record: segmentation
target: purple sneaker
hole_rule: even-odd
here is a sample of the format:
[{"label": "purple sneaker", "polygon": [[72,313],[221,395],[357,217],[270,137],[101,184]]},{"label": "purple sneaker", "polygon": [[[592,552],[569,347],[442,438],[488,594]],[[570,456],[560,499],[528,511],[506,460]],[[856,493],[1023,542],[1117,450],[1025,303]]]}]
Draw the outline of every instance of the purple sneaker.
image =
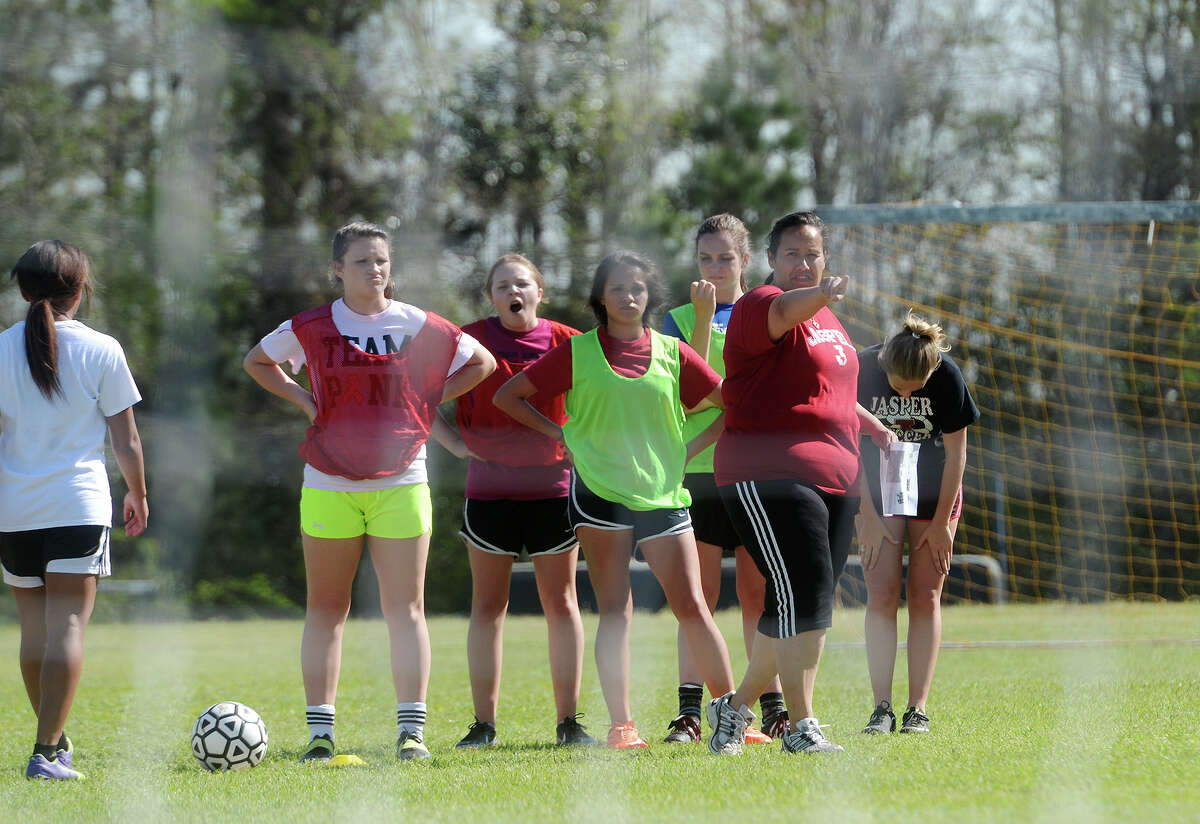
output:
[{"label": "purple sneaker", "polygon": [[62,765],[68,768],[72,767],[73,744],[69,738],[63,733],[62,738],[66,743],[66,748],[59,748],[56,753],[56,760]]},{"label": "purple sneaker", "polygon": [[30,758],[26,771],[26,779],[62,780],[83,779],[85,775],[64,765],[57,760],[48,760],[40,754],[35,754]]}]

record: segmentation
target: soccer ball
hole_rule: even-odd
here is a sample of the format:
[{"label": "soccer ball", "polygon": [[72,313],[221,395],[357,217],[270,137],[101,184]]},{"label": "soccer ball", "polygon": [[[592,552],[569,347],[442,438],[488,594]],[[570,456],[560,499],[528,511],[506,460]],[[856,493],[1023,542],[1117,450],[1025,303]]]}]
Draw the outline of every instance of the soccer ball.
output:
[{"label": "soccer ball", "polygon": [[236,702],[227,701],[213,704],[200,715],[193,726],[191,741],[192,752],[200,763],[209,771],[218,771],[247,769],[258,764],[267,750],[268,737],[264,722],[255,710]]}]

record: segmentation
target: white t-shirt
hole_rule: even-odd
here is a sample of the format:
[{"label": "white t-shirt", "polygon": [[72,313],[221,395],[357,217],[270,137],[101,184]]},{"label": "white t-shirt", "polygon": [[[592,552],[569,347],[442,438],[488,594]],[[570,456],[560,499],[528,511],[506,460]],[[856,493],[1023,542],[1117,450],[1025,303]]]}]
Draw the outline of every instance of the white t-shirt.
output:
[{"label": "white t-shirt", "polygon": [[[427,314],[418,307],[392,300],[383,312],[373,315],[361,315],[350,309],[341,298],[331,304],[332,321],[343,337],[354,346],[370,354],[386,354],[398,351],[422,329]],[[325,474],[306,464],[304,471],[303,485],[310,488],[337,491],[371,491],[427,481],[426,450],[423,446],[405,471],[396,475],[366,480],[352,480],[341,476]],[[277,363],[288,362],[296,374],[305,363],[305,355],[299,340],[292,331],[290,318],[263,338],[260,343],[265,354]],[[471,358],[479,344],[469,335],[463,332],[447,375],[453,375]]]},{"label": "white t-shirt", "polygon": [[91,329],[77,320],[57,321],[58,372],[63,394],[48,400],[35,385],[26,360],[23,320],[0,334],[0,531],[24,531],[63,526],[88,525],[112,526],[112,503],[105,460],[106,418],[126,410],[141,399],[120,344],[114,338]]}]

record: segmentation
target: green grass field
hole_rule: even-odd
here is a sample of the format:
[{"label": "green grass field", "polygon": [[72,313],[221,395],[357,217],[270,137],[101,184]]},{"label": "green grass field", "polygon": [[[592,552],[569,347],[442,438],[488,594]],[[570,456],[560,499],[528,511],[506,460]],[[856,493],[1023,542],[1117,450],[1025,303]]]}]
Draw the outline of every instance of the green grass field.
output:
[{"label": "green grass field", "polygon": [[[636,721],[652,746],[645,752],[565,751],[552,747],[554,722],[541,618],[509,618],[499,726],[502,746],[487,752],[457,752],[451,749],[472,719],[465,656],[465,618],[431,619],[434,656],[427,733],[433,760],[402,765],[394,759],[394,705],[382,621],[353,621],[348,628],[338,708],[338,748],[363,756],[368,766],[355,768],[302,767],[295,761],[306,740],[298,662],[299,621],[95,625],[89,630],[84,676],[69,726],[87,782],[51,785],[22,778],[35,730],[17,670],[18,628],[0,625],[0,816],[4,822],[143,820],[509,821],[760,820],[783,813],[785,820],[1200,820],[1200,603],[1095,605],[947,607],[943,649],[929,707],[935,730],[930,735],[869,738],[858,734],[871,709],[859,610],[838,610],[818,683],[817,712],[845,753],[831,756],[784,756],[777,745],[750,747],[741,759],[710,757],[702,747],[656,744],[675,710],[674,622],[668,614],[636,614],[633,631],[633,704]],[[187,749],[191,723],[208,704],[226,698],[256,707],[268,724],[271,746],[262,765],[246,773],[208,774]],[[588,639],[581,704],[588,727],[600,736],[608,723],[590,655],[595,616],[585,616]],[[728,637],[736,637],[737,615],[727,611],[718,617]],[[900,651],[895,698],[904,701],[904,651]],[[732,650],[738,673],[745,659],[739,646]]]}]

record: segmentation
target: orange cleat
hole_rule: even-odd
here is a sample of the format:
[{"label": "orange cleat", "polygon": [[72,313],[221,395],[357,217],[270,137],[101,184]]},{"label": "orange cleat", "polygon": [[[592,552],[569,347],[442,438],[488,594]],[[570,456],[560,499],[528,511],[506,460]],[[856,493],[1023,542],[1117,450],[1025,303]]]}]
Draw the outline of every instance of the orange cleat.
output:
[{"label": "orange cleat", "polygon": [[757,728],[747,726],[745,733],[744,743],[749,744],[765,744],[773,742],[773,738]]},{"label": "orange cleat", "polygon": [[610,727],[607,742],[608,749],[634,749],[647,748],[647,743],[642,740],[634,722],[631,720],[626,722],[613,724]]}]

